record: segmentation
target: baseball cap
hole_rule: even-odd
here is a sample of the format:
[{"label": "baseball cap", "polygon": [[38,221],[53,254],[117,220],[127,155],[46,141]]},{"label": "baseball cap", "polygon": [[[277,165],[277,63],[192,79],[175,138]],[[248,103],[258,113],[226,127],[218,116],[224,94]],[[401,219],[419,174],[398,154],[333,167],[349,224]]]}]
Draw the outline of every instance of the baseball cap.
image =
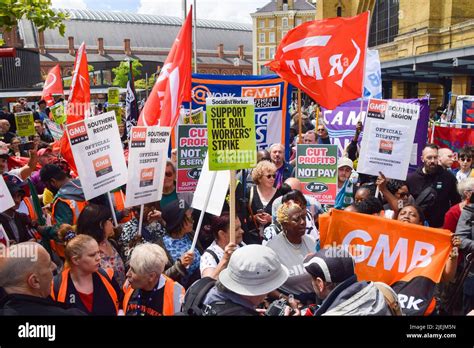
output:
[{"label": "baseball cap", "polygon": [[162,208],[162,217],[166,223],[166,227],[167,231],[174,231],[180,225],[183,220],[185,213],[190,207],[185,200],[173,200]]},{"label": "baseball cap", "polygon": [[354,265],[354,261],[348,252],[340,248],[334,247],[331,247],[322,249],[315,253],[309,255],[304,259],[303,264],[307,272],[314,277],[318,277],[329,283],[339,283],[344,281],[354,275],[355,275]]},{"label": "baseball cap", "polygon": [[42,148],[37,151],[37,154],[40,158],[40,156],[44,156],[46,154],[52,154],[53,152],[50,148],[46,147],[47,148]]},{"label": "baseball cap", "polygon": [[337,164],[338,169],[344,166],[347,166],[353,169],[353,161],[350,159],[346,157],[343,157],[338,159],[338,166]]},{"label": "baseball cap", "polygon": [[278,288],[286,282],[289,276],[289,271],[280,261],[277,255],[273,250],[266,246],[254,244],[252,245],[247,245],[238,249],[232,254],[228,266],[219,275],[219,281],[228,289],[238,294],[246,296],[257,296],[266,294]]}]

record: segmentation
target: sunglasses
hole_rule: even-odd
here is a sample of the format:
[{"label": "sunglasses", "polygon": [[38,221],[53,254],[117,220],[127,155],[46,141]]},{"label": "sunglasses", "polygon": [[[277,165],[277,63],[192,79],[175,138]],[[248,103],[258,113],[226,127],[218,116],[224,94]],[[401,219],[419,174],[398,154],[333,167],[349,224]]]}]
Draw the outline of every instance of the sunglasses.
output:
[{"label": "sunglasses", "polygon": [[276,175],[274,174],[267,174],[269,175],[265,175],[268,179],[272,178],[275,179],[276,177]]},{"label": "sunglasses", "polygon": [[472,159],[473,158],[467,157],[462,156],[461,158],[460,156],[460,161],[467,161],[468,162],[472,160]]},{"label": "sunglasses", "polygon": [[326,129],[319,129],[316,131],[321,132],[319,131],[324,131]]},{"label": "sunglasses", "polygon": [[172,177],[173,176],[173,172],[165,172],[166,177]]},{"label": "sunglasses", "polygon": [[399,194],[400,198],[409,197],[410,194],[408,193],[403,193],[405,192]]}]

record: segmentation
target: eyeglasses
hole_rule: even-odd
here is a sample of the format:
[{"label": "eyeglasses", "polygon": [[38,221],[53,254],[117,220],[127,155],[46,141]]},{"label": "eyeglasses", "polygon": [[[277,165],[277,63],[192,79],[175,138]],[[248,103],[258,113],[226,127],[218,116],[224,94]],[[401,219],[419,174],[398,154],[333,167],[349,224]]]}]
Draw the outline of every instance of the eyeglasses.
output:
[{"label": "eyeglasses", "polygon": [[275,179],[276,177],[276,175],[274,174],[269,174],[265,175],[268,179],[272,178]]},{"label": "eyeglasses", "polygon": [[467,161],[468,162],[472,160],[472,159],[473,158],[467,157],[462,156],[461,158],[460,156],[460,161]]},{"label": "eyeglasses", "polygon": [[409,196],[410,194],[405,192],[401,192],[403,193],[399,193],[400,198],[410,197]]},{"label": "eyeglasses", "polygon": [[317,129],[318,132],[326,130],[323,128],[319,129]]},{"label": "eyeglasses", "polygon": [[173,176],[173,172],[165,172],[166,177],[172,177]]}]

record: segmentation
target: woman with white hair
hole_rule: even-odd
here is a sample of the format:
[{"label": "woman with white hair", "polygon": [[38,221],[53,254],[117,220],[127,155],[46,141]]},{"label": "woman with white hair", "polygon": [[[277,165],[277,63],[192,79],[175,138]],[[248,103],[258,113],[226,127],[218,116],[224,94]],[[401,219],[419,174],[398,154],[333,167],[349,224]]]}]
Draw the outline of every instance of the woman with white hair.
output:
[{"label": "woman with white hair", "polygon": [[137,245],[133,251],[130,260],[130,267],[127,273],[127,281],[124,287],[124,295],[123,308],[125,315],[134,316],[168,316],[173,315],[181,310],[181,301],[185,291],[181,285],[163,274],[165,266],[168,260],[166,253],[159,245],[149,243]]},{"label": "woman with white hair", "polygon": [[469,203],[472,193],[474,189],[474,178],[467,178],[457,183],[457,189],[462,198],[461,202],[451,207],[446,214],[444,220],[443,228],[449,230],[454,233],[463,209]]}]

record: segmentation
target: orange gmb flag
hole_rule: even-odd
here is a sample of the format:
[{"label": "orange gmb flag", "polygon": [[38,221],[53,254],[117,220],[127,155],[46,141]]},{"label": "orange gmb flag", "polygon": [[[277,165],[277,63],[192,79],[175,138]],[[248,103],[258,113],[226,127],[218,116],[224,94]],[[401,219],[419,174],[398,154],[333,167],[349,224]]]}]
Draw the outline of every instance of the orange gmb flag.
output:
[{"label": "orange gmb flag", "polygon": [[365,59],[367,43],[369,18],[369,11],[354,17],[339,17],[307,22],[289,31],[278,47],[274,60],[265,64],[272,70],[285,80],[304,91],[314,100],[324,107],[331,110],[344,102],[362,97],[363,90]]},{"label": "orange gmb flag", "polygon": [[50,69],[48,73],[43,89],[42,93],[42,97],[46,102],[48,107],[54,105],[54,101],[53,94],[60,94],[60,95],[64,94],[59,64]]},{"label": "orange gmb flag", "polygon": [[426,227],[419,225],[410,224],[375,216],[337,210],[333,210],[330,219],[329,225],[325,234],[323,246],[341,245],[349,251],[355,260],[355,268],[358,280],[375,281],[381,281],[391,286],[398,294],[404,312],[409,315],[421,315],[425,313],[431,303],[435,284],[439,282],[451,249],[451,232],[447,230]]},{"label": "orange gmb flag", "polygon": [[191,70],[192,34],[192,6],[184,23],[172,47],[157,79],[154,85],[151,93],[142,110],[138,121],[138,125],[143,126],[152,126],[156,125],[174,127],[179,119],[181,102],[191,100]]}]

